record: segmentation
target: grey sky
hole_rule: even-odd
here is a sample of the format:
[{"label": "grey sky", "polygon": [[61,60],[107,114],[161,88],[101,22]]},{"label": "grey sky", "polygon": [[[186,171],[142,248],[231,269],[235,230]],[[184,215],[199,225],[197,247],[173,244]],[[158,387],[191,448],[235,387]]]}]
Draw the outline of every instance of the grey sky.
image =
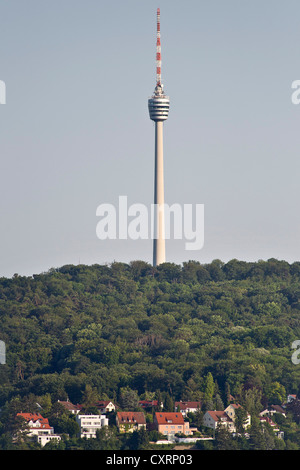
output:
[{"label": "grey sky", "polygon": [[298,208],[300,197],[299,175],[300,107],[291,103],[292,82],[300,78],[300,1],[254,0],[247,2],[241,0],[187,1],[163,0],[159,2],[134,0],[107,2],[99,0],[12,0],[0,3],[0,80],[6,81],[7,103],[0,106],[1,137],[0,206],[1,219],[0,276],[11,276],[15,273],[28,275],[71,263],[103,263],[115,260],[126,262],[135,259],[152,260],[152,241],[99,241],[96,236],[96,207],[103,202],[117,204],[119,195],[127,195],[129,203],[151,204],[153,199],[154,127],[148,116],[147,101],[155,86],[155,18],[157,6],[161,9],[163,83],[171,101],[169,118],[164,128],[165,170],[165,198],[167,203],[201,203],[205,205],[205,245],[201,251],[184,251],[184,241],[168,241],[166,248],[167,260],[178,263],[190,259],[208,262],[216,258],[252,260],[275,258],[291,261],[299,260],[300,216]]}]

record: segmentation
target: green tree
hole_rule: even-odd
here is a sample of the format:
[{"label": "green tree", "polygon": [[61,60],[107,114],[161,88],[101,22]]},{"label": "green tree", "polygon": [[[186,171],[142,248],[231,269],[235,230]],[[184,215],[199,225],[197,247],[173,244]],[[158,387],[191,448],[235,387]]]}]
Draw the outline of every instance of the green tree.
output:
[{"label": "green tree", "polygon": [[147,431],[143,428],[141,430],[135,431],[129,436],[128,443],[127,443],[130,449],[135,450],[145,450],[148,448],[149,444],[149,436]]},{"label": "green tree", "polygon": [[118,450],[121,448],[121,444],[122,444],[118,437],[117,433],[117,429],[116,426],[105,426],[96,431],[96,438],[98,442],[98,449],[101,450]]},{"label": "green tree", "polygon": [[245,430],[245,426],[247,421],[247,416],[248,418],[247,411],[242,407],[240,407],[235,410],[235,424],[237,433],[244,434]]},{"label": "green tree", "polygon": [[214,400],[213,399],[215,386],[213,377],[210,371],[208,373],[205,379],[204,390],[204,399],[206,402]]},{"label": "green tree", "polygon": [[82,394],[82,405],[84,409],[87,409],[95,405],[98,400],[99,400],[99,396],[97,390],[90,385],[88,384],[86,384],[85,389]]},{"label": "green tree", "polygon": [[250,449],[255,450],[266,450],[266,445],[263,431],[260,422],[258,418],[254,416],[252,416],[251,421],[251,426],[249,432],[249,439]]},{"label": "green tree", "polygon": [[157,390],[156,393],[157,406],[155,407],[154,411],[158,411],[157,412],[162,410],[161,405],[162,403],[163,405],[163,402],[162,395],[160,390]]},{"label": "green tree", "polygon": [[266,391],[268,395],[269,401],[272,404],[281,404],[286,401],[286,396],[287,396],[285,388],[283,385],[276,381],[270,384]]},{"label": "green tree", "polygon": [[220,395],[218,394],[216,394],[214,402],[215,402],[215,409],[218,410],[223,410],[224,408],[224,404],[222,400]]},{"label": "green tree", "polygon": [[129,410],[133,411],[138,409],[139,407],[139,398],[138,394],[136,390],[132,390],[128,387],[124,387],[120,389],[120,395],[119,399],[121,408],[128,411]]},{"label": "green tree", "polygon": [[225,384],[225,388],[224,386],[225,392],[225,401],[227,407],[230,404],[231,400],[231,392],[229,383],[226,380]]},{"label": "green tree", "polygon": [[262,395],[261,390],[260,390],[256,388],[252,388],[254,389],[249,389],[244,392],[243,393],[242,402],[245,408],[249,413],[252,416],[256,416],[261,411],[262,407],[261,401],[262,397]]},{"label": "green tree", "polygon": [[235,442],[232,438],[232,436],[230,432],[223,426],[218,426],[215,433],[215,441],[216,449],[219,450],[237,450],[237,447]]},{"label": "green tree", "polygon": [[165,399],[164,402],[163,411],[166,412],[174,412],[174,403],[172,398],[169,393],[166,393]]}]

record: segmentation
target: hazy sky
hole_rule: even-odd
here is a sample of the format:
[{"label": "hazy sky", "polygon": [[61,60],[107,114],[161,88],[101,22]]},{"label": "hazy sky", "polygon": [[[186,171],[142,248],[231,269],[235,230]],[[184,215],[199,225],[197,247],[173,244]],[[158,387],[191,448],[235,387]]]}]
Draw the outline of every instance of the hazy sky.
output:
[{"label": "hazy sky", "polygon": [[291,103],[292,82],[300,78],[300,0],[226,0],[163,0],[159,2],[135,0],[112,1],[90,0],[1,0],[0,5],[0,79],[6,83],[6,105],[0,105],[1,139],[0,203],[1,219],[0,276],[29,275],[67,264],[89,264],[140,259],[152,262],[152,241],[100,241],[96,236],[96,207],[103,203],[117,204],[120,195],[126,195],[129,203],[151,204],[153,199],[154,143],[154,124],[148,117],[147,100],[155,87],[155,45],[156,7],[161,9],[163,83],[171,101],[169,120],[164,124],[165,198],[167,204],[205,204],[205,245],[201,251],[185,251],[184,241],[168,241],[166,247],[167,261],[178,263],[191,259],[205,263],[217,258],[226,261],[233,258],[256,261],[273,257],[291,262],[300,259],[300,164],[300,107]]}]

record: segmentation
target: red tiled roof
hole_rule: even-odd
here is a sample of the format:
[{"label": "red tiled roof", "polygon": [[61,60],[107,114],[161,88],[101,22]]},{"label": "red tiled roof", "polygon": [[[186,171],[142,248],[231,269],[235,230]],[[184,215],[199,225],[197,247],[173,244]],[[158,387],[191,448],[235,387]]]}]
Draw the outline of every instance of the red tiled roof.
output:
[{"label": "red tiled roof", "polygon": [[146,424],[145,416],[143,412],[118,412],[117,415],[117,419],[118,417],[119,424],[127,423],[134,424]]},{"label": "red tiled roof", "polygon": [[179,412],[156,412],[155,415],[158,424],[162,425],[163,424],[184,424],[184,419],[181,413]]},{"label": "red tiled roof", "polygon": [[51,429],[51,427],[49,424],[48,418],[44,418],[40,413],[18,413],[17,416],[21,416],[22,417],[28,422],[32,421],[33,422],[39,421],[41,425],[42,428]]},{"label": "red tiled roof", "polygon": [[277,425],[268,417],[266,416],[263,417],[259,417],[260,421],[262,422],[266,422],[271,426],[273,427]]},{"label": "red tiled roof", "polygon": [[232,421],[230,417],[223,411],[207,411],[214,420],[214,421],[218,422],[217,421],[221,420],[221,418],[225,419],[227,421]]}]

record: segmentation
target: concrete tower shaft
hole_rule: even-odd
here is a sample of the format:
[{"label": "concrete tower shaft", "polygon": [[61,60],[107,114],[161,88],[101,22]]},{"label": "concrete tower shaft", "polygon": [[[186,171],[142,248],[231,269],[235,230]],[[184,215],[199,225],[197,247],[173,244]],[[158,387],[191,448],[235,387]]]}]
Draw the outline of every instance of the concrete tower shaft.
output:
[{"label": "concrete tower shaft", "polygon": [[164,202],[164,176],[163,153],[163,122],[158,120],[155,124],[155,171],[154,194],[155,213],[154,214],[154,232],[153,255],[153,265],[156,266],[165,262],[166,258],[165,251],[165,225]]}]

